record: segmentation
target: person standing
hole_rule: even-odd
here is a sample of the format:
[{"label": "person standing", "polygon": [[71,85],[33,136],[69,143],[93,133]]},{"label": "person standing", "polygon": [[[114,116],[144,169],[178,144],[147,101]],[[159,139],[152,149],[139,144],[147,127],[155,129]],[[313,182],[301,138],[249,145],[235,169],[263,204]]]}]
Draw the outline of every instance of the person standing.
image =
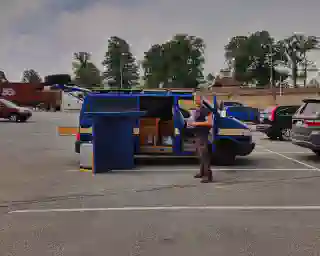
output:
[{"label": "person standing", "polygon": [[200,164],[200,172],[193,177],[198,178],[202,178],[201,183],[208,183],[213,181],[212,172],[210,168],[211,158],[211,152],[208,146],[208,136],[213,124],[212,115],[208,108],[203,105],[203,97],[199,96],[195,96],[195,100],[196,108],[192,115],[192,119],[186,125],[195,129],[197,154],[199,158]]}]

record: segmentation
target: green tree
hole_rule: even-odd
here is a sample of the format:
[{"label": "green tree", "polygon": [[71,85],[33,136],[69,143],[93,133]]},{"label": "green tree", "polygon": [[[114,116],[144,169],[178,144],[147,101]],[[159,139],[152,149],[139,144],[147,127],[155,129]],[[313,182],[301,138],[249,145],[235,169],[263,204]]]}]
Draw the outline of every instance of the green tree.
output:
[{"label": "green tree", "polygon": [[247,36],[239,36],[233,37],[225,47],[225,56],[228,63],[234,68],[235,74],[235,78],[245,84],[254,83],[260,86],[266,86],[271,80],[272,84],[280,79],[284,74],[281,74],[275,70],[275,66],[279,64],[280,61],[286,62],[286,57],[283,49],[280,44],[276,42],[267,31],[259,31]]},{"label": "green tree", "polygon": [[110,87],[117,88],[125,88],[123,89],[131,88],[137,85],[139,81],[139,71],[137,63],[135,58],[131,52],[129,44],[125,40],[118,37],[112,36],[108,41],[108,50],[102,63],[105,69],[103,74],[103,78],[107,80]]},{"label": "green tree", "polygon": [[297,82],[299,65],[303,66],[304,74],[304,84],[306,84],[307,70],[308,66],[307,53],[312,50],[319,49],[319,39],[314,36],[306,36],[302,34],[295,34],[291,36],[280,41],[281,44],[286,54],[289,61],[288,65],[290,66],[292,75],[293,85],[295,87],[297,86]]},{"label": "green tree", "polygon": [[3,83],[8,82],[8,81],[4,72],[2,71],[0,71],[0,83]]},{"label": "green tree", "polygon": [[159,87],[161,84],[163,87],[184,88],[196,88],[204,80],[203,71],[205,45],[202,39],[197,37],[184,34],[178,34],[173,37],[173,39],[161,45],[154,45],[145,53],[144,60],[142,65],[144,70],[144,77],[148,87]]},{"label": "green tree", "polygon": [[74,83],[78,85],[79,86],[87,88],[97,87],[101,86],[102,82],[101,72],[100,71],[96,66],[96,65],[91,62],[91,57],[90,53],[86,52],[76,52],[78,53],[74,53],[73,69],[74,75]]},{"label": "green tree", "polygon": [[23,72],[22,78],[22,82],[27,83],[41,83],[42,81],[42,79],[38,73],[39,72],[37,72],[33,69],[28,69]]},{"label": "green tree", "polygon": [[215,79],[215,76],[211,73],[209,73],[206,77],[207,84],[208,83],[213,83]]}]

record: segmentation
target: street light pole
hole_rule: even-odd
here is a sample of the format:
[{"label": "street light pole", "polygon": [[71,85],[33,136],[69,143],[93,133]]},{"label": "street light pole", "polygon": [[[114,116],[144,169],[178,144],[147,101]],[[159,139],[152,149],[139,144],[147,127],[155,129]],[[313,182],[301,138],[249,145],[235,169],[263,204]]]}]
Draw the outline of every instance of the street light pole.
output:
[{"label": "street light pole", "polygon": [[120,58],[120,89],[123,89],[123,70],[122,59],[123,53],[121,53]]},{"label": "street light pole", "polygon": [[272,57],[273,53],[272,46],[273,45],[269,44],[269,48],[270,60],[270,86],[272,90],[273,88],[273,55]]}]

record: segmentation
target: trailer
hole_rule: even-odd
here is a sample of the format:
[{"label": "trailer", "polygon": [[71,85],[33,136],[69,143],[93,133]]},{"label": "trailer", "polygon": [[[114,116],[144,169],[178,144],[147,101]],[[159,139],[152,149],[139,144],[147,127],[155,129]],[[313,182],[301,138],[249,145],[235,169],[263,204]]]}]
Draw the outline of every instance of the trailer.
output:
[{"label": "trailer", "polygon": [[61,106],[61,95],[58,91],[46,90],[45,85],[41,83],[36,84],[28,83],[14,83],[9,82],[5,83],[0,83],[0,96],[3,98],[13,102],[20,106],[29,107],[39,107],[43,108],[47,110],[59,110]]}]

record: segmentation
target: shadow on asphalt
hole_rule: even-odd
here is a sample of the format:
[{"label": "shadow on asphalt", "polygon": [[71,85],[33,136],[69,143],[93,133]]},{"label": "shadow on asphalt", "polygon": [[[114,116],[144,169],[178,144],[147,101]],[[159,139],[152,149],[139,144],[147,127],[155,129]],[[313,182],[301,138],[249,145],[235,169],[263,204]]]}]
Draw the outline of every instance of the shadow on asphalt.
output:
[{"label": "shadow on asphalt", "polygon": [[315,163],[320,163],[320,157],[316,155],[312,152],[310,152],[310,155],[301,155],[299,156],[299,160],[304,161]]},{"label": "shadow on asphalt", "polygon": [[[135,163],[137,167],[142,166],[171,166],[192,165],[199,165],[199,161],[198,159],[194,157],[189,157],[191,158],[185,158],[181,159],[177,158],[137,158],[135,159]],[[228,165],[228,167],[236,166],[240,165],[241,166],[252,166],[257,162],[252,159],[244,158],[237,158],[234,163],[233,165]],[[213,164],[212,166],[217,166],[221,167],[222,166],[227,166],[225,165],[217,165]]]}]

